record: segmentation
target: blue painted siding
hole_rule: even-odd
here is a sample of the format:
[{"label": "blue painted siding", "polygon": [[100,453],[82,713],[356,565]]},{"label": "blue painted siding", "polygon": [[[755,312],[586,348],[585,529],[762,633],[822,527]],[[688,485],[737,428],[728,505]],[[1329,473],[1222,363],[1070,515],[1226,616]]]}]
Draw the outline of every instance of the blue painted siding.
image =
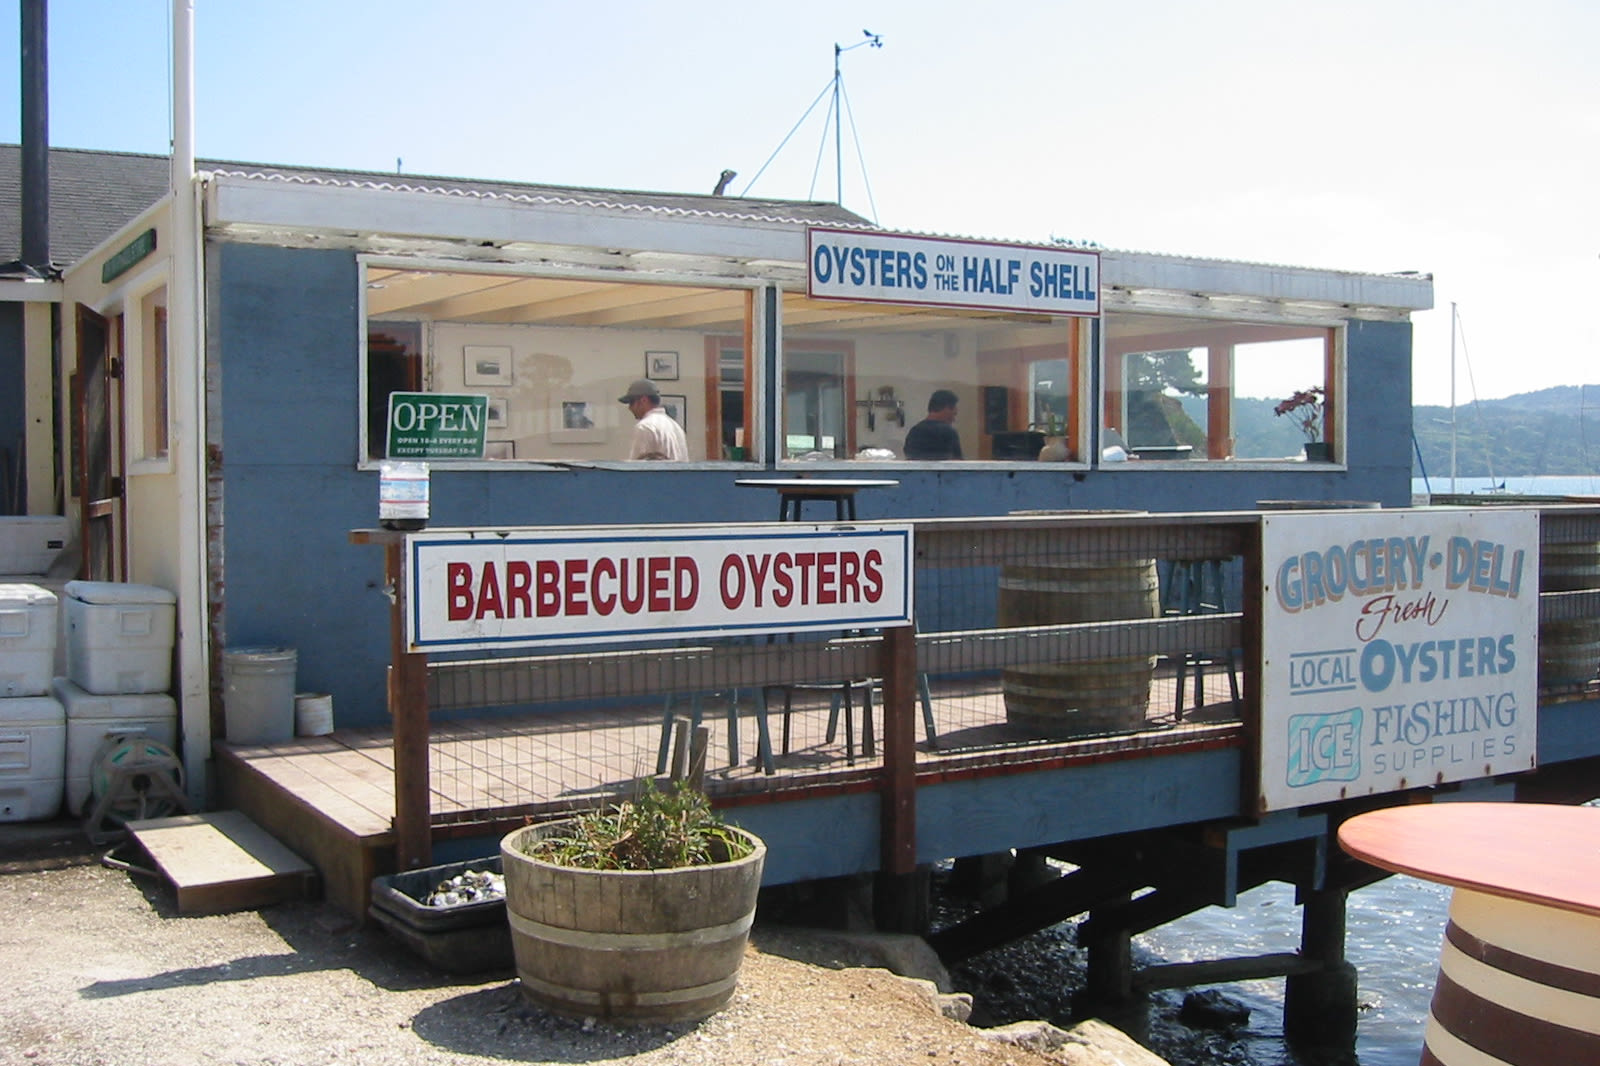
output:
[{"label": "blue painted siding", "polygon": [[[377,473],[357,471],[361,329],[357,314],[360,277],[354,253],[223,244],[213,249],[211,351],[220,370],[226,639],[230,646],[282,644],[299,650],[298,688],[332,693],[337,721],[348,726],[385,723],[384,672],[387,661],[387,602],[382,593],[382,552],[347,544],[347,531],[376,524]],[[862,494],[858,512],[863,520],[1002,514],[1021,509],[1138,508],[1156,511],[1247,509],[1265,498],[1377,499],[1393,507],[1410,501],[1410,326],[1403,323],[1353,323],[1348,333],[1349,381],[1362,432],[1351,435],[1349,471],[1242,471],[1196,463],[1190,470],[1134,470],[1127,466],[1070,473],[1046,465],[1003,472],[947,468],[897,472],[898,488]],[[431,507],[435,526],[772,520],[776,504],[770,494],[733,485],[747,470],[656,470],[434,471]]]},{"label": "blue painted siding", "polygon": [[1600,755],[1600,700],[1588,700],[1541,707],[1538,712],[1538,732],[1537,753],[1540,764],[1596,757]]},{"label": "blue painted siding", "polygon": [[1224,750],[1095,764],[1053,771],[971,779],[917,789],[917,842],[919,863],[994,851],[997,840],[1009,847],[1026,847],[1241,815],[1239,749]]}]

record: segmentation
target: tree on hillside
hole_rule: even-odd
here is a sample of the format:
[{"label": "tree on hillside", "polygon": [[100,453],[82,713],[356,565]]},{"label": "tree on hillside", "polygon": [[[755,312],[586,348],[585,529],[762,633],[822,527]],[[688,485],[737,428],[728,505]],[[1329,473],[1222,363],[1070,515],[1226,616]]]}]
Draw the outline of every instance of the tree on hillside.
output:
[{"label": "tree on hillside", "polygon": [[1206,437],[1204,428],[1184,408],[1179,398],[1184,395],[1204,397],[1206,392],[1190,348],[1130,354],[1124,360],[1125,384],[1127,395],[1127,439],[1130,447],[1165,447],[1187,444],[1204,454]]}]

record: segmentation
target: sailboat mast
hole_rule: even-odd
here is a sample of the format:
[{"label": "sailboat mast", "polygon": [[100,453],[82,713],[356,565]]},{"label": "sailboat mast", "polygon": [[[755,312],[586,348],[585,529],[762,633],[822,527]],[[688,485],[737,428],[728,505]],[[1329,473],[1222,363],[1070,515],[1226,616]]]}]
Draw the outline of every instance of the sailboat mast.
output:
[{"label": "sailboat mast", "polygon": [[1452,494],[1456,494],[1457,459],[1456,390],[1456,302],[1452,300],[1451,307],[1450,369],[1450,489]]}]

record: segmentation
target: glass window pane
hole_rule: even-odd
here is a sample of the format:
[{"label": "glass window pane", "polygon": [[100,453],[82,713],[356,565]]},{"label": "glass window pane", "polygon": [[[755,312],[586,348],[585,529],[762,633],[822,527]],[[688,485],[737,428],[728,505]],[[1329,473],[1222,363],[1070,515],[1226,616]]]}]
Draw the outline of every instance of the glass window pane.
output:
[{"label": "glass window pane", "polygon": [[[1116,313],[1106,315],[1103,424],[1107,440],[1124,439],[1134,459],[1213,459],[1299,460],[1306,457],[1296,418],[1274,416],[1279,402],[1301,391],[1314,389],[1333,401],[1326,410],[1337,411],[1337,397],[1328,392],[1336,332],[1327,327]],[[1325,438],[1329,420],[1320,416],[1316,420],[1318,440]]]},{"label": "glass window pane", "polygon": [[633,382],[644,377],[655,382],[663,410],[683,427],[690,460],[739,458],[745,429],[745,325],[751,289],[627,283],[604,280],[401,269],[367,265],[368,340],[367,365],[369,458],[383,455],[388,394],[395,390],[477,394],[489,397],[486,459],[543,461],[627,461],[639,409],[617,402]]}]

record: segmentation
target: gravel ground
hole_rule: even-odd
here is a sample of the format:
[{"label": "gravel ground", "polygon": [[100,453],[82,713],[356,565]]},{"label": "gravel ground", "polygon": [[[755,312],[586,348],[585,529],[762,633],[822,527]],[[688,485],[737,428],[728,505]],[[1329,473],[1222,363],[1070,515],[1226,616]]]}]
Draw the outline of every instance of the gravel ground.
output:
[{"label": "gravel ground", "polygon": [[1034,1066],[1056,1060],[986,1039],[975,1029],[938,1016],[906,985],[882,970],[827,968],[751,948],[731,1007],[700,1024],[626,1028],[557,1019],[525,1003],[510,973],[458,979],[428,968],[376,929],[363,929],[325,904],[299,903],[212,917],[176,917],[170,890],[156,881],[105,867],[79,843],[56,844],[0,859],[0,964],[8,975],[0,1002],[0,1062],[113,1066],[359,1063],[363,1066],[520,1062],[682,1064],[713,1066],[927,1063]]}]

